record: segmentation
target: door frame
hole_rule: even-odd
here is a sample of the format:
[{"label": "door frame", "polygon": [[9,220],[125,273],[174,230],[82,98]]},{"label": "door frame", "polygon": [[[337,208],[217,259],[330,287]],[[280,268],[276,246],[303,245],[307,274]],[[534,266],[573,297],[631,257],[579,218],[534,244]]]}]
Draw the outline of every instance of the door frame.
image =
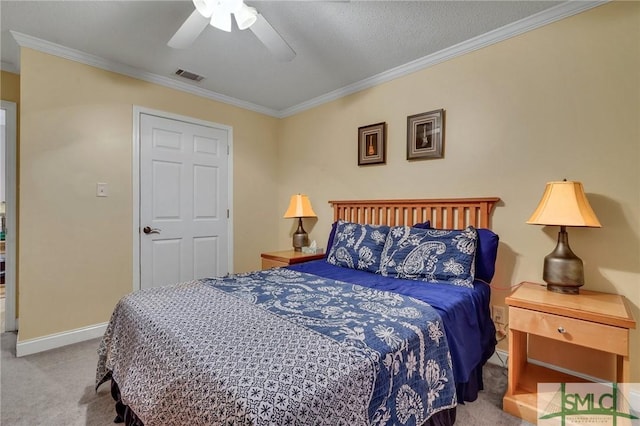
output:
[{"label": "door frame", "polygon": [[222,129],[228,131],[228,166],[227,170],[228,194],[227,200],[228,206],[227,232],[228,268],[229,273],[233,272],[233,216],[232,212],[233,200],[233,128],[230,126],[167,112],[134,105],[133,110],[132,167],[133,222],[132,227],[133,251],[133,291],[139,290],[141,285],[140,244],[140,163],[140,123],[142,113],[168,119],[181,121],[192,124]]},{"label": "door frame", "polygon": [[17,103],[2,100],[0,106],[5,112],[5,174],[6,228],[11,231],[7,233],[5,243],[5,331],[16,331],[18,327],[16,315],[17,293],[16,279],[17,229],[16,207],[17,197]]}]

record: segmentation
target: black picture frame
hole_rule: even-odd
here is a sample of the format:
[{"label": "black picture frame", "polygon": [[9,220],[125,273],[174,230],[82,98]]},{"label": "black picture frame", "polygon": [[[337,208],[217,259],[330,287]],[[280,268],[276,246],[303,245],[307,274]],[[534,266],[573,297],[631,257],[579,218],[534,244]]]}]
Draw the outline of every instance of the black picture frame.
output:
[{"label": "black picture frame", "polygon": [[407,160],[443,158],[444,132],[444,108],[432,111],[413,115],[407,117]]},{"label": "black picture frame", "polygon": [[358,128],[358,165],[386,164],[386,122],[382,122],[375,124],[364,126]]}]

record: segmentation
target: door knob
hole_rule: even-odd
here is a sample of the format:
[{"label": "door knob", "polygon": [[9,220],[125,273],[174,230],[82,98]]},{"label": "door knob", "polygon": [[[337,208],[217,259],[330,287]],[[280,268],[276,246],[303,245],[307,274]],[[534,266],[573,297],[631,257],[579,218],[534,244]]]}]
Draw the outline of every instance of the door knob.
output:
[{"label": "door knob", "polygon": [[143,228],[143,232],[146,234],[160,234],[160,229],[156,228],[152,228],[148,226],[146,226]]}]

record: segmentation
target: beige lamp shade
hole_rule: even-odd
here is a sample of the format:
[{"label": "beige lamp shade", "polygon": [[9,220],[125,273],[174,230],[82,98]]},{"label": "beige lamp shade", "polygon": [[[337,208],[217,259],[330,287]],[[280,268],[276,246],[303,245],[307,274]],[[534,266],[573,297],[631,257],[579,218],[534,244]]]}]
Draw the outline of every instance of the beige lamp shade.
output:
[{"label": "beige lamp shade", "polygon": [[312,208],[309,198],[305,195],[301,194],[296,194],[291,196],[290,203],[287,210],[284,215],[284,218],[316,217],[317,217],[315,213]]},{"label": "beige lamp shade", "polygon": [[574,181],[558,181],[547,183],[544,193],[535,211],[526,223],[530,224],[545,225],[573,226],[580,227],[602,227],[589,203],[584,191],[582,183]]}]

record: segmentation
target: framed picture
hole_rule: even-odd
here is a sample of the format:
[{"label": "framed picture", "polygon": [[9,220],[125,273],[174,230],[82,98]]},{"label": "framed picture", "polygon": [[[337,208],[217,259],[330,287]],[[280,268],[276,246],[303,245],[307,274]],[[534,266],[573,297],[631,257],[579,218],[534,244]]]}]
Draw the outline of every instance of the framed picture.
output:
[{"label": "framed picture", "polygon": [[384,164],[386,160],[386,123],[383,122],[358,128],[358,165]]},{"label": "framed picture", "polygon": [[407,121],[407,160],[434,158],[443,158],[444,129],[444,110],[440,109],[424,113],[408,116]]}]

